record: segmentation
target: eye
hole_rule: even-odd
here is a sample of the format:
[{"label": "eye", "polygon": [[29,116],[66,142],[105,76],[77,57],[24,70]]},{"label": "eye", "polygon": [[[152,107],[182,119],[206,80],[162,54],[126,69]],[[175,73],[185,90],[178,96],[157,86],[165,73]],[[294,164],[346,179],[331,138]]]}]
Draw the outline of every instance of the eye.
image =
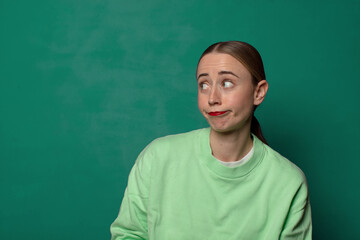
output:
[{"label": "eye", "polygon": [[203,82],[199,84],[199,86],[201,90],[205,90],[209,88],[208,84],[204,82]]},{"label": "eye", "polygon": [[231,81],[227,80],[226,79],[223,83],[223,87],[226,88],[230,88],[234,85]]}]

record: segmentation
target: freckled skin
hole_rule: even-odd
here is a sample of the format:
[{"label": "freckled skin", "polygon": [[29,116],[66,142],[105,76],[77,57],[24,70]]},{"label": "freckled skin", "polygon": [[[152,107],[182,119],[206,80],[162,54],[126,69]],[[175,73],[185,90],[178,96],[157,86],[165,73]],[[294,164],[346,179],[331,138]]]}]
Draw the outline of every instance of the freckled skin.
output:
[{"label": "freckled skin", "polygon": [[[258,104],[255,98],[256,92],[256,86],[253,85],[250,72],[236,59],[230,55],[221,53],[211,53],[204,56],[199,63],[196,76],[203,75],[198,78],[198,106],[200,111],[206,119],[213,130],[217,132],[225,133],[243,129],[244,128],[250,128],[253,106]],[[216,116],[215,112],[220,112],[225,110],[226,113]],[[232,72],[233,74],[227,73]]]}]

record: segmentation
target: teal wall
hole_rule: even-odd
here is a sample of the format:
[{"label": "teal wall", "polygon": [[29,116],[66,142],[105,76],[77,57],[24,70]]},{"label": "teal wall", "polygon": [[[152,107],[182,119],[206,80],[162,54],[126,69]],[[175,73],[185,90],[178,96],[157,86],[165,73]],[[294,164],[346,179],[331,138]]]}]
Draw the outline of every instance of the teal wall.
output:
[{"label": "teal wall", "polygon": [[84,1],[17,1],[1,0],[0,8],[0,239],[110,239],[109,226],[118,212],[130,169],[140,151],[154,138],[208,126],[197,111],[195,73],[197,61],[202,51],[211,43],[227,40],[242,40],[253,44],[262,54],[270,87],[265,102],[256,112],[271,146],[302,168],[308,179],[313,215],[314,239],[355,239],[360,237],[359,177],[360,161],[358,150],[360,135],[360,77],[359,42],[360,4],[359,0],[327,1],[246,0],[242,1],[213,0],[209,1],[142,0]]}]

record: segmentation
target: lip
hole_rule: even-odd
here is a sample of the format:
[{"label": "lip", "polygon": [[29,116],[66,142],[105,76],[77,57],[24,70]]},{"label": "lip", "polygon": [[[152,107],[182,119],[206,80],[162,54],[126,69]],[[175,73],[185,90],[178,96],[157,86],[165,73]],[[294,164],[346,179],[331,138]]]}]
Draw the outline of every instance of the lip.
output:
[{"label": "lip", "polygon": [[223,115],[229,111],[216,111],[214,112],[209,112],[208,114],[211,116],[219,116]]}]

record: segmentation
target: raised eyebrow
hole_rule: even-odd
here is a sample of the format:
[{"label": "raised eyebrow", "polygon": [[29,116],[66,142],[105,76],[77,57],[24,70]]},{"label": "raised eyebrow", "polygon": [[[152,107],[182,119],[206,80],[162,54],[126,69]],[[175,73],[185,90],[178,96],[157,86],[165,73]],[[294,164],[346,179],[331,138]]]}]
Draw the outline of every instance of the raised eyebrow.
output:
[{"label": "raised eyebrow", "polygon": [[204,76],[209,76],[209,74],[207,73],[202,73],[198,75],[197,80],[201,77]]},{"label": "raised eyebrow", "polygon": [[[238,76],[234,73],[230,71],[226,71],[224,70],[217,73],[220,75],[223,75],[228,74],[232,75],[238,78],[240,77]],[[205,76],[209,76],[209,74],[207,73],[202,73],[198,75],[197,79],[199,79],[201,77]]]},{"label": "raised eyebrow", "polygon": [[230,74],[238,78],[240,77],[238,76],[234,73],[230,71],[221,71],[217,73],[220,75],[229,74]]}]

